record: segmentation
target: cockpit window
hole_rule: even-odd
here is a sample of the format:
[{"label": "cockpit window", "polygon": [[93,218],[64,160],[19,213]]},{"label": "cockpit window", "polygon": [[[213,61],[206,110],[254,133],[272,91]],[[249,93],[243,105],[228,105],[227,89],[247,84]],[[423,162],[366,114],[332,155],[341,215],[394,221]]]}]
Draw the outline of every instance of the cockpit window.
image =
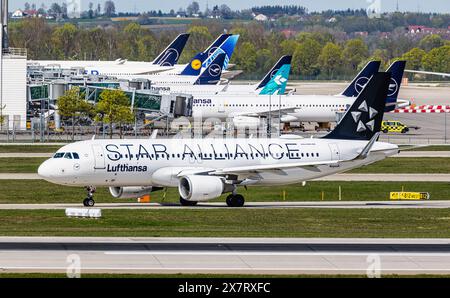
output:
[{"label": "cockpit window", "polygon": [[65,153],[64,158],[68,159],[72,159],[72,154],[70,153]]},{"label": "cockpit window", "polygon": [[74,159],[79,159],[79,154],[74,152],[72,154]]},{"label": "cockpit window", "polygon": [[58,158],[62,158],[64,155],[64,153],[57,153],[52,157],[56,159]]}]

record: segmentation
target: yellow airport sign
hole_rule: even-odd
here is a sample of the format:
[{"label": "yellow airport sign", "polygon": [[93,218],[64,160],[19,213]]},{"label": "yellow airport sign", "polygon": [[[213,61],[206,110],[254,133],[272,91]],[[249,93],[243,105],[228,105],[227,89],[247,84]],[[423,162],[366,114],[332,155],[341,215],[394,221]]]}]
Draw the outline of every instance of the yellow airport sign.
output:
[{"label": "yellow airport sign", "polygon": [[430,198],[430,194],[426,192],[390,192],[390,199],[393,200],[427,200]]}]

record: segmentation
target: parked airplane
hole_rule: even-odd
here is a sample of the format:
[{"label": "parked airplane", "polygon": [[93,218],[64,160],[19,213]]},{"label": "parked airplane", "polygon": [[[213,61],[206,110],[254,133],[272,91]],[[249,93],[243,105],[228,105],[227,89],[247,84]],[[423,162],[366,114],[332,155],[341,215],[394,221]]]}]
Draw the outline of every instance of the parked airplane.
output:
[{"label": "parked airplane", "polygon": [[[228,66],[228,62],[231,58],[240,35],[231,35],[227,34],[220,37],[204,52],[197,54],[188,64],[180,65],[176,65],[172,67],[165,67],[159,66],[152,69],[147,66],[135,62],[129,63],[125,65],[89,67],[85,67],[85,71],[90,74],[96,74],[116,77],[120,79],[148,79],[155,80],[155,77],[160,75],[166,78],[160,80],[167,80],[168,76],[173,77],[181,76],[191,78],[196,77],[209,66],[211,65],[218,55],[225,54],[225,58],[222,69],[225,70]],[[219,44],[220,41],[224,41],[223,42]]]},{"label": "parked airplane", "polygon": [[[183,33],[177,36],[153,61],[149,62],[134,62],[134,63],[157,66],[174,66],[178,61],[182,53],[189,38],[190,34]],[[77,67],[81,68],[90,67],[100,66],[115,65],[119,65],[130,64],[131,62],[124,59],[118,59],[114,61],[99,61],[93,60],[89,61],[68,60],[30,60],[29,63],[37,63],[44,66],[54,66],[58,65],[62,68],[72,68]]]},{"label": "parked airplane", "polygon": [[38,174],[47,181],[57,184],[73,186],[86,186],[88,194],[83,203],[86,207],[95,205],[93,197],[96,187],[109,187],[112,195],[117,198],[136,198],[167,187],[178,187],[181,205],[192,205],[219,197],[225,193],[231,193],[226,200],[228,206],[236,207],[244,205],[244,197],[237,192],[238,187],[262,185],[279,185],[297,183],[341,172],[377,161],[398,153],[399,149],[396,145],[377,141],[383,116],[390,80],[390,73],[375,73],[335,129],[323,138],[309,138],[289,137],[266,139],[170,139],[92,140],[69,144],[57,151],[54,157],[44,162],[38,169]]},{"label": "parked airplane", "polygon": [[[198,96],[194,94],[193,117],[212,118],[224,120],[231,117],[235,126],[254,126],[260,123],[260,117],[267,117],[269,113],[276,118],[280,113],[282,122],[297,122],[295,121],[325,123],[338,121],[340,116],[352,105],[356,98],[355,96],[346,96],[349,94],[359,94],[364,87],[368,80],[366,80],[367,71],[361,71],[341,95],[278,95],[274,96],[264,95],[232,95],[222,94],[207,96],[200,95]],[[409,101],[401,102],[397,100],[405,63],[404,61],[395,61],[386,72],[392,72],[392,77],[387,100],[386,112],[394,108],[409,105]],[[353,89],[353,93],[349,92]],[[369,78],[374,74],[372,73]]]},{"label": "parked airplane", "polygon": [[[181,53],[182,48],[177,48],[172,50],[170,46],[164,51],[152,62],[144,62],[130,61],[119,59],[115,61],[29,61],[29,63],[37,63],[44,66],[51,67],[56,66],[64,69],[77,68],[84,69],[84,73],[90,75],[121,76],[146,75],[151,74],[156,75],[162,73],[166,75],[179,75],[186,69],[192,69],[188,74],[194,76],[198,76],[203,68],[209,66],[210,62],[209,58],[214,55],[216,57],[219,53],[226,52],[228,62],[231,57],[239,37],[240,36],[228,34],[222,34],[203,52],[196,55],[189,64],[175,64],[171,66],[166,66],[170,63],[179,58],[175,53]],[[183,35],[181,35],[170,45],[180,45]],[[155,64],[156,61],[165,65]]]},{"label": "parked airplane", "polygon": [[[256,94],[265,95],[284,94],[286,89],[288,79],[291,65],[292,56],[283,56],[264,77],[260,82],[254,85],[233,85],[229,84],[225,85],[203,85],[195,84],[196,80],[191,77],[181,76],[165,76],[161,75],[150,79],[152,83],[150,88],[163,94],[175,93],[186,93],[196,95],[200,95],[204,94],[208,95],[225,93],[228,94]],[[186,86],[183,82],[188,83]]]}]

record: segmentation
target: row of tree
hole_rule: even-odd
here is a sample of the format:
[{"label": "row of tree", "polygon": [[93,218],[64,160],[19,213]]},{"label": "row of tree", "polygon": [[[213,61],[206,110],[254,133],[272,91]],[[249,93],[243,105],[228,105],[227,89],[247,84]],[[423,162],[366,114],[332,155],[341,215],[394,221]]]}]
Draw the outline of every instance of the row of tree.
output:
[{"label": "row of tree", "polygon": [[86,101],[84,95],[78,87],[67,90],[64,95],[57,99],[58,111],[63,118],[70,121],[72,129],[72,140],[74,139],[76,123],[83,117],[88,117],[98,123],[104,124],[108,124],[110,138],[112,138],[115,124],[119,130],[120,139],[123,135],[123,125],[134,122],[135,116],[130,107],[130,100],[122,90],[105,90],[101,92],[98,103],[94,105]]},{"label": "row of tree", "polygon": [[[449,51],[450,42],[437,35],[427,35],[421,39],[411,39],[403,33],[382,38],[349,38],[337,31],[328,31],[321,28],[313,28],[308,32],[301,32],[290,38],[274,30],[266,30],[263,25],[253,22],[249,24],[230,25],[230,32],[241,36],[231,62],[248,74],[253,74],[255,78],[266,72],[282,55],[293,54],[293,74],[309,78],[334,78],[352,75],[370,59],[380,59],[385,66],[395,59],[402,57],[409,61],[408,68],[442,72],[450,72]],[[30,59],[95,60],[114,60],[118,58],[140,61],[151,61],[179,32],[171,31],[158,35],[134,22],[127,25],[89,28],[82,28],[70,23],[54,26],[47,24],[45,20],[34,18],[10,24],[10,42],[12,47],[27,48]],[[186,63],[197,53],[204,50],[216,36],[223,32],[223,23],[202,21],[194,24],[187,30],[191,35],[188,45],[180,58],[180,63]]]}]

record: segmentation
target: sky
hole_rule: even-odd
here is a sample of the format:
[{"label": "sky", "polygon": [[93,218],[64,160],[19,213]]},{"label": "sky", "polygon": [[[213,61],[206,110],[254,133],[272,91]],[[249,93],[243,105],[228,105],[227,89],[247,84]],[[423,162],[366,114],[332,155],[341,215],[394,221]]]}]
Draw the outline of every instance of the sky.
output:
[{"label": "sky", "polygon": [[[275,4],[282,5],[289,5],[291,4],[305,6],[310,12],[331,9],[337,10],[366,8],[374,1],[381,1],[381,10],[384,12],[396,10],[397,0],[301,0],[278,0]],[[116,8],[117,12],[139,12],[153,10],[161,10],[166,13],[172,9],[176,11],[180,8],[186,8],[193,0],[172,0],[166,1],[144,0],[115,0]],[[398,0],[399,11],[450,13],[450,0]],[[225,3],[233,9],[245,9],[253,6],[266,5],[274,5],[274,0],[253,0],[249,1],[237,0],[196,0],[200,3],[201,10],[205,10],[207,2],[210,8],[215,5],[219,5]],[[49,6],[52,2],[77,1],[81,1],[82,10],[86,10],[89,2],[96,4],[101,3],[103,7],[104,1],[94,0],[9,0],[9,10],[12,11],[19,8],[23,8],[25,2],[34,3],[39,7],[43,3]]]}]

